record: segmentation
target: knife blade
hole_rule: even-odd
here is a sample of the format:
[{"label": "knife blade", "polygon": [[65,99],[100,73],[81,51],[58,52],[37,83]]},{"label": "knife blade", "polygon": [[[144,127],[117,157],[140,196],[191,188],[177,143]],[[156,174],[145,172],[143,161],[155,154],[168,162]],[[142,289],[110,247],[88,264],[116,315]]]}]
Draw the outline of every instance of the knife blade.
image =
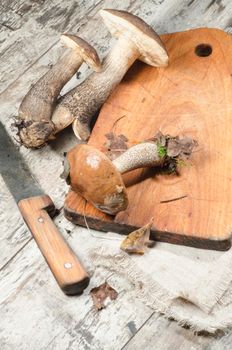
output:
[{"label": "knife blade", "polygon": [[16,148],[2,123],[0,121],[0,172],[3,179],[15,200],[21,213],[23,218],[43,255],[49,267],[63,292],[68,295],[80,294],[89,285],[89,276],[72,250],[65,241],[63,237],[58,230],[51,218],[55,215],[56,211],[54,204],[50,197],[43,193],[39,185],[33,177],[30,172],[22,157]]}]

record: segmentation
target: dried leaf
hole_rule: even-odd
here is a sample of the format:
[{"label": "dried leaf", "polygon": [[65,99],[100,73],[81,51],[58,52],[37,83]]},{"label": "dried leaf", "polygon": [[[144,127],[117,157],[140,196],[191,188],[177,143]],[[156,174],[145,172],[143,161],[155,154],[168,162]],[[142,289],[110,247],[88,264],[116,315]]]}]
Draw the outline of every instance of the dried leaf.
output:
[{"label": "dried leaf", "polygon": [[117,298],[118,294],[118,292],[114,289],[106,282],[99,286],[92,289],[91,289],[90,293],[93,300],[94,307],[98,310],[105,308],[104,302],[107,297],[108,297],[112,300],[114,300]]},{"label": "dried leaf", "polygon": [[143,255],[145,251],[145,248],[148,246],[154,245],[154,241],[150,241],[150,231],[153,221],[153,217],[150,222],[146,225],[137,230],[136,230],[131,233],[123,240],[121,244],[120,249],[130,254],[138,254]]},{"label": "dried leaf", "polygon": [[153,140],[159,144],[161,146],[166,146],[167,137],[168,136],[163,134],[159,131],[153,138],[150,139]]},{"label": "dried leaf", "polygon": [[106,147],[107,151],[107,156],[112,160],[119,156],[119,155],[123,153],[128,149],[127,142],[128,140],[125,135],[121,134],[120,135],[116,135],[112,132],[109,133],[105,135],[107,139],[107,140],[104,145]]},{"label": "dried leaf", "polygon": [[158,132],[155,136],[147,140],[151,140],[155,142],[161,147],[165,147],[166,151],[166,155],[171,158],[186,158],[191,155],[191,154],[193,150],[197,145],[197,144],[196,140],[192,139],[193,138],[187,136],[183,137],[178,137],[180,136],[173,137],[169,135],[165,135],[160,132]]},{"label": "dried leaf", "polygon": [[192,152],[194,148],[197,144],[196,141],[189,137],[182,137],[184,138],[174,137],[176,138],[171,138],[168,140],[167,149],[167,155],[170,157],[177,157],[179,156],[183,158],[184,157],[188,157]]}]

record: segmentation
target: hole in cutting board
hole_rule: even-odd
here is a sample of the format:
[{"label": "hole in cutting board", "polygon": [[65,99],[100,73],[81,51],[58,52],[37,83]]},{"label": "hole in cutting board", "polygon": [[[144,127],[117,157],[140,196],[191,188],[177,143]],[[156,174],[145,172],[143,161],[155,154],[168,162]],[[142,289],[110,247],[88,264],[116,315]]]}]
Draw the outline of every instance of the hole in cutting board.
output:
[{"label": "hole in cutting board", "polygon": [[212,49],[211,45],[202,43],[202,44],[197,45],[195,49],[195,54],[200,57],[206,57],[211,55],[213,50]]}]

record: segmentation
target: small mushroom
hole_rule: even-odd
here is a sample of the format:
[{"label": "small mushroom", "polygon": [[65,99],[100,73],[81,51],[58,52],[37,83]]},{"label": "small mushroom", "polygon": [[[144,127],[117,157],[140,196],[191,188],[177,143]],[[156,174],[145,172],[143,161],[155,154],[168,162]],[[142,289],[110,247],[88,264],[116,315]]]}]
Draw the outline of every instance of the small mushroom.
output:
[{"label": "small mushroom", "polygon": [[[125,210],[128,204],[128,199],[125,186],[121,174],[140,167],[145,167],[161,165],[165,159],[159,156],[156,143],[152,142],[146,142],[134,146],[130,148],[124,153],[113,161],[112,161],[102,152],[91,146],[83,144],[75,146],[67,155],[67,159],[69,164],[69,179],[72,190],[73,190],[82,196],[88,201],[92,203],[95,207],[104,212],[109,214],[114,215],[120,211]],[[66,177],[67,175],[67,167],[66,169]]]},{"label": "small mushroom", "polygon": [[152,28],[141,19],[125,11],[111,10],[101,10],[100,14],[112,35],[116,37],[118,41],[104,60],[101,72],[92,74],[81,84],[66,94],[61,100],[54,113],[53,118],[56,118],[56,115],[63,116],[74,120],[73,125],[74,132],[79,139],[86,140],[89,138],[91,120],[93,116],[108,97],[113,90],[120,82],[127,71],[137,58],[138,59],[154,67],[165,67],[168,63],[168,56],[165,48],[160,38]]},{"label": "small mushroom", "polygon": [[[159,133],[154,138],[138,144],[130,148],[117,158],[112,161],[103,153],[90,145],[82,144],[76,146],[68,152],[65,161],[65,171],[62,177],[67,179],[73,190],[82,196],[100,210],[108,214],[115,215],[120,211],[125,210],[128,204],[128,199],[125,186],[121,174],[122,174],[141,167],[169,166],[172,171],[176,170],[178,164],[178,160],[188,159],[193,150],[197,145],[196,141],[189,137],[173,137]],[[175,148],[175,154],[173,154],[173,144]]]},{"label": "small mushroom", "polygon": [[[196,144],[196,142],[188,137],[181,138],[177,137],[164,136],[159,133],[155,138],[138,144],[130,148],[117,158],[112,161],[103,153],[90,145],[80,144],[76,146],[68,152],[66,162],[65,173],[63,177],[67,178],[71,186],[72,190],[84,197],[88,201],[92,203],[95,207],[104,212],[109,214],[114,215],[120,211],[125,210],[128,204],[128,199],[125,186],[121,174],[125,173],[138,168],[160,166],[177,164],[178,159],[188,158]],[[168,156],[174,141],[176,150],[175,156]]]},{"label": "small mushroom", "polygon": [[19,132],[20,139],[25,146],[35,148],[42,146],[48,139],[53,139],[55,134],[70,124],[70,120],[65,117],[63,119],[57,118],[51,120],[52,114],[55,108],[60,91],[67,82],[76,72],[83,62],[86,62],[94,71],[99,71],[100,67],[100,61],[95,49],[82,39],[76,36],[68,34],[63,34],[60,39],[65,45],[71,49],[68,53],[55,64],[53,65],[51,69],[34,84],[24,98],[19,108],[19,117],[20,121],[17,125]]}]

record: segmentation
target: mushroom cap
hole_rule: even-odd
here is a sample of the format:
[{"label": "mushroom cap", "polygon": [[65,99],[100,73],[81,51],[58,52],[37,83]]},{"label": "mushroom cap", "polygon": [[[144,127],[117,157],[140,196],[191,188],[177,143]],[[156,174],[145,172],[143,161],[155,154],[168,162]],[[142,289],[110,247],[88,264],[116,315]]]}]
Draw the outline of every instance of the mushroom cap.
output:
[{"label": "mushroom cap", "polygon": [[61,42],[66,46],[70,48],[74,49],[78,51],[80,55],[90,68],[94,70],[95,71],[100,71],[101,65],[101,63],[98,55],[95,49],[84,40],[77,36],[69,34],[62,34],[61,37]]},{"label": "mushroom cap", "polygon": [[100,10],[100,14],[104,20],[105,24],[113,36],[118,37],[122,36],[126,37],[128,41],[132,41],[136,46],[140,53],[139,59],[144,62],[152,66],[159,67],[164,67],[168,65],[168,55],[163,43],[160,38],[154,30],[146,23],[140,18],[125,11],[116,10],[110,9],[103,9],[105,10]]},{"label": "mushroom cap", "polygon": [[88,201],[92,203],[96,208],[108,214],[114,215],[120,211],[125,210],[128,204],[128,199],[125,186],[121,175],[111,161],[105,154],[93,147],[85,144],[81,144],[76,146],[68,152],[67,157],[69,164],[70,173],[69,174],[69,179],[72,190],[73,190],[82,196]]}]

